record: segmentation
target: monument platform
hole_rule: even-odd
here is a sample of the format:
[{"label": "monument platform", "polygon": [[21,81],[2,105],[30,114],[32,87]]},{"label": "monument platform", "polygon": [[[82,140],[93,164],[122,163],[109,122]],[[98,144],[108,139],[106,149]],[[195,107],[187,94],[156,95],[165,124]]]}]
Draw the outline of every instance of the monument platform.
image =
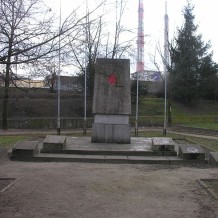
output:
[{"label": "monument platform", "polygon": [[210,152],[209,158],[209,162],[211,166],[216,167],[218,167],[218,152]]},{"label": "monument platform", "polygon": [[[76,162],[99,163],[106,163],[139,164],[187,164],[187,162],[196,163],[207,163],[207,160],[187,160],[183,158],[178,156],[179,147],[175,142],[175,150],[167,150],[155,151],[152,149],[154,138],[132,137],[130,144],[101,143],[91,143],[91,137],[66,137],[66,147],[62,149],[54,149],[54,147],[50,148],[43,149],[43,143],[39,143],[37,147],[38,153],[35,153],[31,156],[23,152],[24,155],[14,155],[12,152],[11,160],[18,161],[50,162]],[[47,141],[48,138],[44,140]]]}]

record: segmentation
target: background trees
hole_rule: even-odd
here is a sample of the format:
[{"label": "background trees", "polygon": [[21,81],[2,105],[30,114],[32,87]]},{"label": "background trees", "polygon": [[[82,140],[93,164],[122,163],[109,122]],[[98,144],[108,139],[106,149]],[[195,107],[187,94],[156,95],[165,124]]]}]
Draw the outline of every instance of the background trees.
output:
[{"label": "background trees", "polygon": [[[54,38],[48,38],[49,33],[52,34],[51,30],[51,26],[53,19],[48,19],[44,16],[37,20],[36,18],[39,14],[37,6],[38,0],[26,1],[28,0],[1,0],[0,5],[0,14],[1,18],[0,23],[0,44],[1,76],[4,81],[4,90],[3,107],[2,124],[4,129],[8,128],[7,127],[7,113],[9,93],[9,86],[12,81],[13,75],[13,67],[18,64],[22,64],[30,62],[49,53],[55,45]],[[45,46],[42,51],[42,45],[46,44],[46,42],[51,42],[51,46]],[[49,13],[49,8],[45,8],[45,14]]]},{"label": "background trees", "polygon": [[[130,29],[124,27],[123,22],[123,17],[126,5],[126,0],[120,0],[115,2],[110,6],[106,3],[101,7],[103,12],[99,14],[89,13],[89,8],[87,8],[87,12],[88,16],[84,22],[79,35],[76,40],[70,35],[68,37],[68,48],[65,48],[65,51],[68,50],[65,55],[66,59],[71,62],[76,69],[79,80],[84,88],[84,75],[86,69],[87,81],[87,94],[92,97],[93,93],[94,82],[95,66],[95,62],[97,57],[104,58],[128,58],[132,55],[133,56],[134,52],[133,47],[135,42],[134,40],[136,36]],[[114,16],[115,22],[108,28],[109,25],[107,21],[106,22],[108,16]]]},{"label": "background trees", "polygon": [[[86,55],[86,67],[88,87],[88,93],[92,95],[94,76],[94,64],[97,56],[111,58],[124,56],[124,52],[131,47],[129,39],[124,43],[119,43],[120,35],[125,30],[121,24],[121,19],[125,6],[124,0],[116,1],[116,10],[117,12],[115,33],[110,35],[106,26],[108,25],[102,21],[102,17],[108,13],[107,8],[106,0],[103,0],[85,13],[78,7],[73,10],[65,19],[61,21],[61,26],[58,25],[58,20],[52,12],[50,8],[46,7],[41,0],[1,0],[0,5],[0,14],[1,18],[0,25],[0,68],[1,78],[4,82],[3,93],[3,103],[2,126],[5,130],[7,127],[8,104],[10,92],[9,86],[13,83],[13,79],[17,69],[21,69],[28,76],[32,74],[49,78],[57,72],[57,59],[58,53],[61,49],[61,65],[70,65],[78,68],[78,73],[82,79],[85,71],[84,58]],[[103,26],[107,30],[103,34],[102,30]],[[102,7],[101,13],[96,10]],[[111,40],[114,43],[110,44]],[[51,84],[51,90],[53,85]]]},{"label": "background trees", "polygon": [[55,18],[50,8],[46,7],[41,0],[0,0],[0,18],[1,16],[0,25],[0,68],[1,70],[0,75],[4,82],[3,93],[3,102],[2,125],[3,129],[7,129],[7,113],[9,94],[9,86],[13,81],[14,69],[18,67],[18,66],[24,70],[30,66],[32,68],[40,63],[40,61],[44,62],[46,59],[50,59],[56,56],[59,49],[59,36],[61,35],[65,36],[70,34],[75,37],[80,30],[81,22],[86,16],[85,14],[78,18],[76,14],[76,10],[71,13],[62,23],[61,27],[55,24]]},{"label": "background trees", "polygon": [[216,64],[212,61],[212,54],[213,53],[209,52],[210,46],[209,42],[205,44],[202,40],[202,35],[197,34],[197,27],[194,23],[195,16],[193,14],[193,10],[194,8],[189,1],[183,11],[184,21],[184,25],[178,30],[178,34],[174,41],[174,45],[171,45],[170,51],[171,55],[171,60],[172,68],[169,68],[171,89],[172,93],[172,97],[178,100],[183,102],[190,103],[194,99],[198,97],[202,97],[211,96],[215,94],[216,81],[216,74],[218,69]]}]

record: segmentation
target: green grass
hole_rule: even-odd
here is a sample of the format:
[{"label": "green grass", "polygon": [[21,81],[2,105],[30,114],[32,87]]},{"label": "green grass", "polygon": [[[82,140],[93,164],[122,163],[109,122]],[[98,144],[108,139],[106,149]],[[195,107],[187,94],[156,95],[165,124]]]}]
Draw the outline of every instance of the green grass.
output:
[{"label": "green grass", "polygon": [[[191,104],[185,104],[179,103],[175,101],[172,101],[172,115],[175,116],[218,116],[218,112],[217,107],[218,109],[218,101],[201,100],[197,100]],[[140,99],[139,104],[139,116],[150,116],[163,115],[164,113],[164,98],[152,98],[144,97]],[[136,114],[135,113],[135,104],[132,104],[132,115]]]},{"label": "green grass", "polygon": [[30,136],[22,135],[19,135],[15,136],[1,136],[0,139],[0,147],[9,148],[13,147],[14,144],[19,141],[25,140],[30,138]]},{"label": "green grass", "polygon": [[[168,133],[167,136],[168,137],[175,139],[185,139],[197,144],[199,144],[209,149],[214,151],[218,151],[218,140],[213,139],[209,139],[198,137],[187,136],[179,134],[174,134]],[[143,132],[139,132],[139,137],[163,137],[163,133],[160,131],[147,131]]]},{"label": "green grass", "polygon": [[205,147],[214,151],[218,151],[218,140],[213,139],[209,139],[197,137],[186,136],[185,138],[188,140],[189,140],[197,144],[203,145]]},{"label": "green grass", "polygon": [[[214,151],[218,151],[218,140],[201,138],[200,137],[184,136],[186,135],[177,134],[167,133],[167,137],[169,137],[175,139],[185,139],[193,142],[197,144],[203,145],[205,147]],[[13,147],[14,144],[19,141],[26,140],[33,138],[42,137],[42,135],[36,135],[32,136],[28,135],[18,135],[16,136],[1,136],[0,139],[0,147],[9,148]],[[138,136],[141,137],[163,137],[163,135],[162,131],[140,131]],[[74,133],[70,134],[66,134],[64,135],[72,136],[76,136],[80,137],[84,136],[82,133]],[[90,136],[89,137],[92,135],[89,133],[85,136]],[[132,133],[132,137],[134,137],[134,133]]]},{"label": "green grass", "polygon": [[196,128],[209,129],[214,130],[218,130],[218,123],[190,123],[188,124],[183,124],[183,126],[191,127]]}]

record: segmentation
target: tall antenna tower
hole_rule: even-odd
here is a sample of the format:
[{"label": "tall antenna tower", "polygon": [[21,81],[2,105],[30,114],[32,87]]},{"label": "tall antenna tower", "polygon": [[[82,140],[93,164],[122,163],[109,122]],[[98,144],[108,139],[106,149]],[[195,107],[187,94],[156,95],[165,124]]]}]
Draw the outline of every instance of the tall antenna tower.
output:
[{"label": "tall antenna tower", "polygon": [[137,45],[137,65],[136,72],[143,72],[144,70],[144,11],[143,0],[139,0],[138,13],[138,28]]}]

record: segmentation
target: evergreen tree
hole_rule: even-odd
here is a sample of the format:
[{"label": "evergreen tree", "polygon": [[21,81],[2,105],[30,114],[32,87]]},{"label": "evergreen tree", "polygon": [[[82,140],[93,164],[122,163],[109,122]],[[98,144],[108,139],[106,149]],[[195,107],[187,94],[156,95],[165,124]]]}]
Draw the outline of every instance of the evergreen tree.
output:
[{"label": "evergreen tree", "polygon": [[[144,81],[138,81],[139,83],[138,87],[138,91],[139,101],[141,100],[139,99],[145,97],[148,93],[148,91],[149,87],[148,82]],[[131,98],[132,102],[136,102],[137,92],[137,80],[132,80],[131,83]]]},{"label": "evergreen tree", "polygon": [[217,75],[218,69],[218,65],[212,61],[212,57],[210,56],[208,56],[204,58],[203,57],[202,62],[199,70],[198,87],[199,93],[202,98],[211,99],[216,99],[217,93],[218,79]]},{"label": "evergreen tree", "polygon": [[199,86],[204,86],[204,92],[206,88],[205,85],[209,86],[208,80],[214,76],[217,72],[217,68],[212,59],[212,53],[208,53],[208,49],[210,48],[210,43],[205,44],[202,40],[202,34],[196,35],[197,27],[194,23],[195,16],[193,14],[194,5],[193,7],[189,1],[185,7],[183,11],[184,21],[184,25],[178,30],[178,34],[175,40],[175,46],[171,46],[171,61],[173,68],[170,70],[171,74],[172,96],[176,99],[184,102],[189,103],[197,97],[201,96],[202,92],[199,92]]}]

